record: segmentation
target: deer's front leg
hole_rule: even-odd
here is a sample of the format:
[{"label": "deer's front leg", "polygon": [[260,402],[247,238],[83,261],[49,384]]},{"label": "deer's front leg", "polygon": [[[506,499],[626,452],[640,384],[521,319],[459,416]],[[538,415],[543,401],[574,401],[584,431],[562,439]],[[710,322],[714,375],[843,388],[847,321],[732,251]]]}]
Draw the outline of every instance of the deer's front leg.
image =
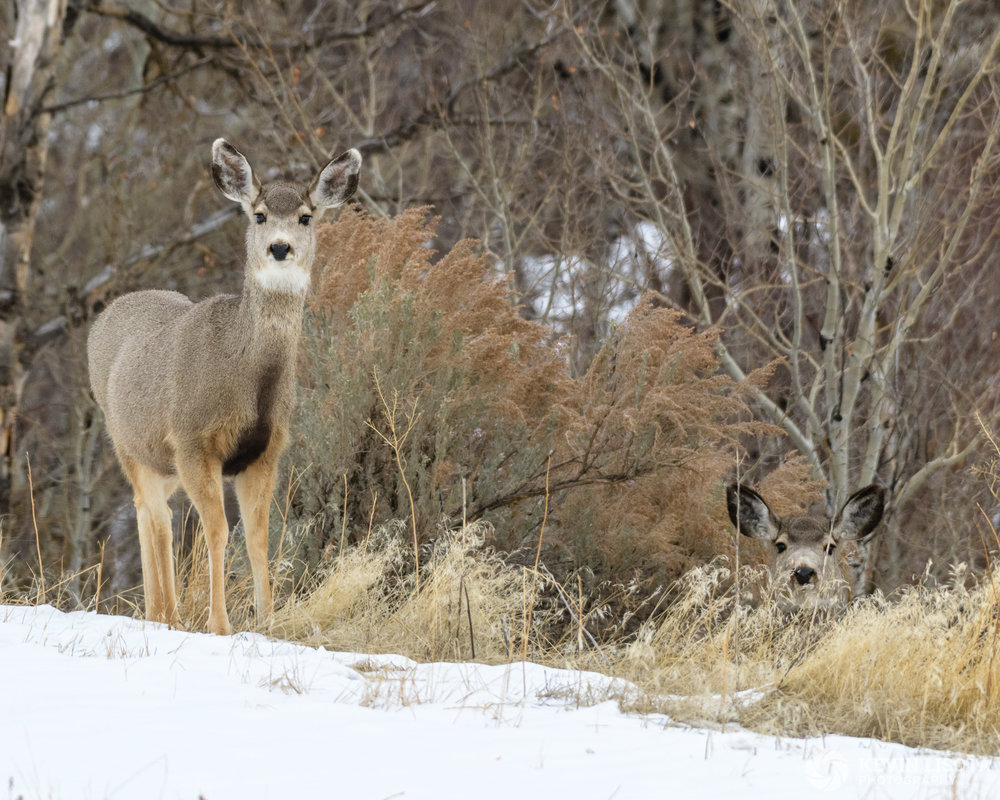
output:
[{"label": "deer's front leg", "polygon": [[251,464],[235,478],[235,488],[245,529],[247,550],[253,574],[256,610],[258,625],[262,624],[271,616],[273,605],[268,565],[269,513],[277,472],[280,443],[273,438],[268,447],[258,460]]},{"label": "deer's front leg", "polygon": [[178,454],[177,465],[182,485],[198,511],[206,538],[209,560],[210,598],[208,628],[213,634],[228,635],[232,632],[226,608],[225,591],[225,553],[229,530],[223,503],[222,466],[219,460],[196,453],[188,456]]}]

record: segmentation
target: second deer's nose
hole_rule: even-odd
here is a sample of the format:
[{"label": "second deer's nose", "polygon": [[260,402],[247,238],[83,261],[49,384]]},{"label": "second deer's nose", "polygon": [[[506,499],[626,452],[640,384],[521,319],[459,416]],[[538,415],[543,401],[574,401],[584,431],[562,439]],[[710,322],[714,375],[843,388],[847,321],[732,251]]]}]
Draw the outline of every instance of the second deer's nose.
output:
[{"label": "second deer's nose", "polygon": [[810,568],[811,567],[799,566],[793,572],[793,576],[799,585],[804,585],[810,582],[816,574],[814,569]]},{"label": "second deer's nose", "polygon": [[269,248],[272,255],[276,260],[281,261],[286,258],[290,250],[290,245],[283,243],[272,243]]}]

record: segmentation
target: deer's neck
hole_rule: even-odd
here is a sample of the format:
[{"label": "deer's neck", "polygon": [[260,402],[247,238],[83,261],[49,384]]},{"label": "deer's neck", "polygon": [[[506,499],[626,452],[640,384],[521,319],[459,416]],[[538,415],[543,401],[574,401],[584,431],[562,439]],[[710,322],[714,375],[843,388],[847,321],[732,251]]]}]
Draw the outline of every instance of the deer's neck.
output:
[{"label": "deer's neck", "polygon": [[291,360],[301,331],[305,294],[264,290],[249,276],[245,282],[238,309],[238,323],[248,355],[255,357],[266,355],[278,357],[285,353]]}]

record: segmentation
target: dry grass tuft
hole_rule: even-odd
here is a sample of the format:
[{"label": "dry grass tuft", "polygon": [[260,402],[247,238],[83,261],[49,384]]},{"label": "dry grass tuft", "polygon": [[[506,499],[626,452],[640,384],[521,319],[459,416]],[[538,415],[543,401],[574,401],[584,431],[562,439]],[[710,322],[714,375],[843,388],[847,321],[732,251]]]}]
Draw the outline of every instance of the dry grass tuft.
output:
[{"label": "dry grass tuft", "polygon": [[[769,603],[753,606],[737,601],[736,583],[726,567],[715,563],[686,575],[676,601],[618,653],[617,669],[643,690],[641,698],[628,698],[631,709],[663,711],[682,721],[734,722],[783,737],[834,733],[874,737],[910,745],[980,753],[995,753],[1000,745],[1000,638],[997,615],[1000,575],[997,571],[971,591],[958,582],[946,587],[913,587],[891,602],[880,596],[868,598],[839,613],[804,612],[791,618]],[[741,571],[741,580],[754,577],[749,567]]]},{"label": "dry grass tuft", "polygon": [[908,744],[995,754],[1000,746],[1000,670],[997,611],[1000,576],[996,570],[971,592],[959,584],[935,590],[914,587],[892,603],[875,597],[852,608],[788,674],[777,693],[757,709],[764,718],[753,723],[773,730],[784,726],[787,714],[781,707],[788,697],[809,707],[813,730],[828,728],[854,735],[872,735]]},{"label": "dry grass tuft", "polygon": [[[400,653],[419,660],[474,660],[494,663],[510,660],[522,647],[525,587],[524,570],[505,563],[484,544],[491,535],[488,523],[474,523],[455,529],[441,529],[422,560],[420,584],[416,584],[411,555],[403,545],[406,524],[401,521],[376,528],[365,545],[350,547],[329,564],[325,575],[304,595],[293,597],[276,613],[271,631],[279,636],[339,650],[380,653]],[[550,615],[537,611],[531,629],[546,625]]]}]

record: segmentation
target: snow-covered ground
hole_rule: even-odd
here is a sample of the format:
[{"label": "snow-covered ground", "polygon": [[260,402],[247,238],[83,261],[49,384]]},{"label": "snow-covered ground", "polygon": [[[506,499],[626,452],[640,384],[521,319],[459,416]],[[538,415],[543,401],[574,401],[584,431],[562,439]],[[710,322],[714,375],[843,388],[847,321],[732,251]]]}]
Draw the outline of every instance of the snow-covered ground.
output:
[{"label": "snow-covered ground", "polygon": [[718,798],[1000,798],[1000,760],[922,751],[876,741],[834,736],[810,740],[771,737],[731,728],[724,732],[673,724],[664,716],[623,714],[610,698],[623,688],[602,675],[550,669],[535,665],[417,664],[405,658],[326,652],[250,634],[222,637],[176,631],[133,619],[0,605],[0,798],[32,800],[183,798],[187,800],[343,798],[463,800]]}]

